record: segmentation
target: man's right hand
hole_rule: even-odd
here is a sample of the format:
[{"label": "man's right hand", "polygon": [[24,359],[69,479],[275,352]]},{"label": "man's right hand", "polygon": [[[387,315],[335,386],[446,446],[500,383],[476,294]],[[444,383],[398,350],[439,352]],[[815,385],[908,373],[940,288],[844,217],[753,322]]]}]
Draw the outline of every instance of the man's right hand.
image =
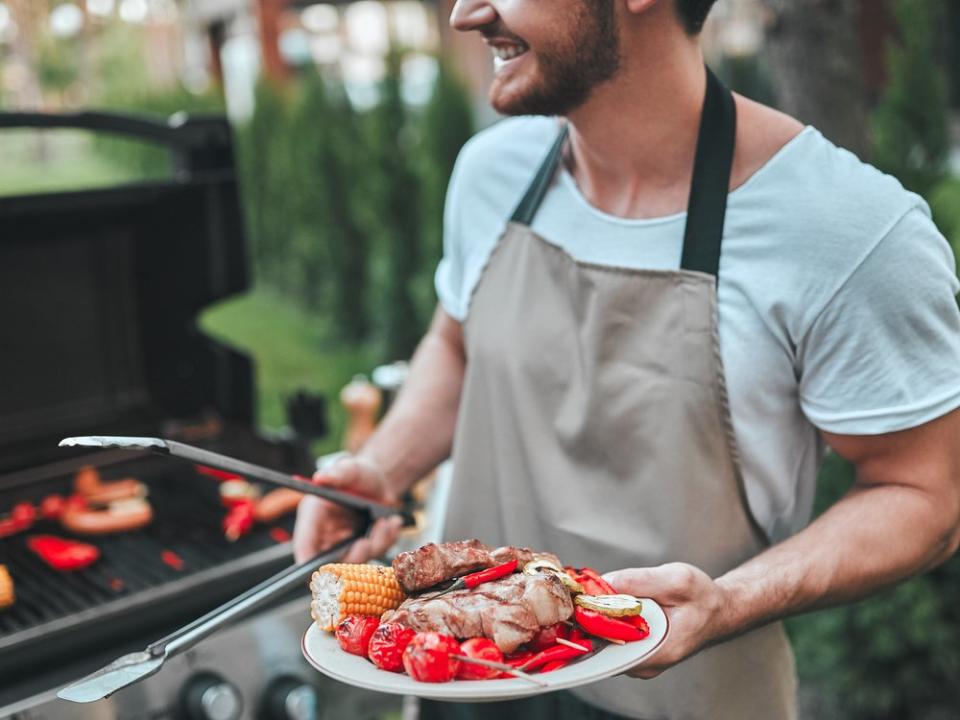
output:
[{"label": "man's right hand", "polygon": [[[333,545],[350,537],[356,530],[357,516],[352,510],[315,496],[306,496],[299,504],[293,538],[294,557],[298,563],[307,561]],[[388,488],[384,474],[375,461],[369,457],[353,456],[341,459],[330,467],[314,474],[314,482],[331,488],[365,496],[388,505],[398,505],[398,499]],[[403,522],[398,515],[375,521],[367,536],[356,541],[345,556],[342,562],[359,563],[383,555],[397,539]]]}]

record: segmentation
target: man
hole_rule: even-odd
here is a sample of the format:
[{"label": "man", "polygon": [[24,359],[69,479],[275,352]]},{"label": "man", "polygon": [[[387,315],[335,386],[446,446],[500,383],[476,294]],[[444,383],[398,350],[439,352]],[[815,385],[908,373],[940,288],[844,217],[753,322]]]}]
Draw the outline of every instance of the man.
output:
[{"label": "man", "polygon": [[[664,648],[625,677],[530,701],[480,708],[424,703],[423,717],[783,718],[796,716],[793,660],[778,620],[791,614],[853,600],[947,560],[960,543],[960,329],[952,255],[920,199],[793,119],[728,92],[706,71],[696,38],[713,0],[459,0],[452,14],[456,29],[481,33],[496,58],[491,104],[510,118],[475,137],[461,153],[448,194],[444,258],[436,276],[441,306],[414,359],[408,383],[379,430],[359,454],[319,478],[389,502],[453,451],[454,485],[446,526],[451,538],[479,537],[489,543],[518,543],[553,551],[570,564],[598,566],[619,591],[655,599],[666,608],[671,628]],[[350,517],[332,506],[310,498],[301,505],[295,538],[297,557],[303,560],[348,533]],[[816,472],[825,444],[857,465],[857,486],[809,527]],[[382,554],[396,538],[397,524],[382,520],[348,554],[351,562]]]}]

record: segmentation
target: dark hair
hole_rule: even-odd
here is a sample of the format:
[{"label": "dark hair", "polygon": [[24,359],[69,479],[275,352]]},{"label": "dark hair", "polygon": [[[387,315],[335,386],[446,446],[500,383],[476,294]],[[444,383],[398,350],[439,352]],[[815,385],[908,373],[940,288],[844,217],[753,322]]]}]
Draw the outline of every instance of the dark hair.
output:
[{"label": "dark hair", "polygon": [[687,33],[691,35],[696,35],[702,30],[705,20],[716,0],[676,0],[676,6],[677,12]]}]

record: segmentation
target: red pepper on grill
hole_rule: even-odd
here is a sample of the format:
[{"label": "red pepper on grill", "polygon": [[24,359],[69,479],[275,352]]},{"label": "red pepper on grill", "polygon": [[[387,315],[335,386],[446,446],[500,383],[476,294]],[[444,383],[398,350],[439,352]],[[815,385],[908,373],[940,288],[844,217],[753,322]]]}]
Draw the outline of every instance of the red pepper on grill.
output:
[{"label": "red pepper on grill", "polygon": [[649,627],[644,631],[630,623],[620,619],[606,616],[598,612],[577,606],[575,610],[575,617],[578,624],[588,633],[604,639],[611,639],[629,642],[641,640],[649,635]]},{"label": "red pepper on grill", "polygon": [[214,468],[208,466],[197,464],[195,468],[197,472],[220,481],[237,480],[243,480],[243,477],[235,473]]},{"label": "red pepper on grill", "polygon": [[40,504],[39,514],[43,519],[52,520],[58,520],[62,515],[66,507],[66,501],[61,495],[53,494],[43,498]]},{"label": "red pepper on grill", "polygon": [[176,571],[182,571],[185,563],[181,556],[170,550],[166,549],[161,552],[161,561]]},{"label": "red pepper on grill", "polygon": [[29,549],[37,554],[52,568],[61,571],[67,571],[85,568],[95,562],[101,556],[98,548],[89,544],[48,535],[37,535],[28,537],[27,542]]},{"label": "red pepper on grill", "polygon": [[518,564],[518,560],[514,559],[510,561],[497,566],[466,575],[458,579],[450,586],[433,597],[437,597],[457,590],[472,589],[484,583],[499,579],[511,574],[516,571]]},{"label": "red pepper on grill", "polygon": [[269,532],[270,537],[277,543],[280,544],[288,542],[292,539],[290,533],[285,528],[279,527],[272,527]]},{"label": "red pepper on grill", "polygon": [[223,528],[225,536],[229,541],[233,542],[243,535],[249,533],[253,526],[255,518],[254,505],[254,501],[250,500],[245,502],[240,502],[230,507],[223,521]]}]

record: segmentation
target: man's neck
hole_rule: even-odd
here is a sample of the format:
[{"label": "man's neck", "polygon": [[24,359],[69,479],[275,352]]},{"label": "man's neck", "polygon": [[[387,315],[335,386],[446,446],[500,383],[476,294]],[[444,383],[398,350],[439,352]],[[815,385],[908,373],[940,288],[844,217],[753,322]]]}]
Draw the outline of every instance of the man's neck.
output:
[{"label": "man's neck", "polygon": [[570,168],[584,196],[597,208],[619,217],[653,217],[685,210],[691,179],[706,81],[703,58],[695,42],[677,43],[675,38],[658,42],[654,36],[646,42],[642,54],[633,52],[616,77],[597,88],[586,103],[570,114],[572,155],[569,159]]}]

